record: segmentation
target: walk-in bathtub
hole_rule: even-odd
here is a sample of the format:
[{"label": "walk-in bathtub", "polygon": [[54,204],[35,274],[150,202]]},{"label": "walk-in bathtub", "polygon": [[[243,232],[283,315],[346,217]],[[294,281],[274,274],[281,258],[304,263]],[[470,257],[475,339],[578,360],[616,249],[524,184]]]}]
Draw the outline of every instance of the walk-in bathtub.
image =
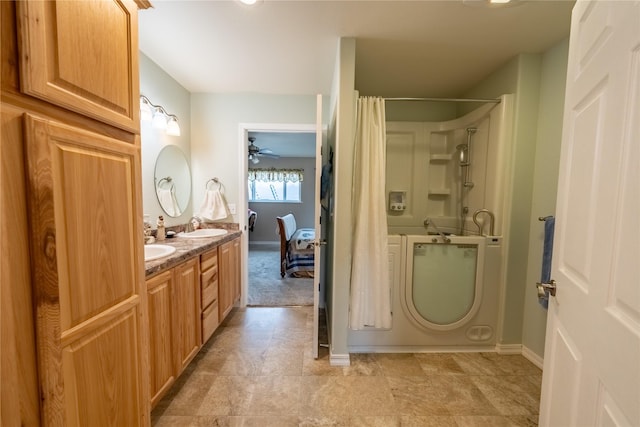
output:
[{"label": "walk-in bathtub", "polygon": [[[388,329],[348,330],[348,344],[350,352],[480,351],[494,351],[500,341],[502,314],[501,298],[504,292],[506,275],[503,257],[503,238],[508,239],[509,224],[511,153],[511,125],[513,109],[513,95],[502,95],[500,103],[487,103],[460,117],[442,122],[422,122],[388,121],[386,128],[387,139],[385,188],[388,196],[387,223],[391,292],[392,326]],[[400,208],[392,202],[392,194],[401,196]]]},{"label": "walk-in bathtub", "polygon": [[498,322],[502,242],[500,236],[447,236],[447,241],[438,235],[389,235],[389,255],[392,307],[392,327],[386,330],[377,329],[349,331],[350,352],[409,352],[432,351],[495,351]]}]

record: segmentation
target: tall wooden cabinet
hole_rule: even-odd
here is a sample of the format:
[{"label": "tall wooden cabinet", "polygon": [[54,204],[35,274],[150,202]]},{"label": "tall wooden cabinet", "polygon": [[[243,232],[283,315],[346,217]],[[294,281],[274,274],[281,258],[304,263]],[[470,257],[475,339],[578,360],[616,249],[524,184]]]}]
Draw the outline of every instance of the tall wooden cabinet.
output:
[{"label": "tall wooden cabinet", "polygon": [[[147,302],[143,275],[141,177],[138,112],[137,5],[129,0],[89,0],[80,2],[54,1],[1,1],[2,72],[1,87],[2,136],[0,153],[2,165],[18,160],[27,166],[12,165],[7,174],[2,173],[2,261],[11,254],[9,271],[2,271],[2,426],[24,425],[99,426],[143,426],[149,424]],[[5,411],[6,403],[17,402],[20,411]],[[11,183],[12,201],[8,206],[4,191]],[[25,252],[23,242],[28,242],[29,249]]]}]

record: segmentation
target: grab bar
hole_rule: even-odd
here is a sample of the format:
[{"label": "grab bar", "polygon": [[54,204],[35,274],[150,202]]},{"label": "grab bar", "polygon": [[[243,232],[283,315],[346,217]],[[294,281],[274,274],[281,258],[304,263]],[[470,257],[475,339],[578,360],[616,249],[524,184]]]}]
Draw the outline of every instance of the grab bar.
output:
[{"label": "grab bar", "polygon": [[478,222],[477,217],[481,214],[486,213],[490,218],[490,223],[489,236],[494,236],[494,225],[495,219],[494,214],[490,211],[486,209],[481,209],[476,211],[473,215],[473,222],[475,223],[479,230],[479,235],[483,235],[482,231],[483,232],[484,223],[483,221],[482,225]]}]

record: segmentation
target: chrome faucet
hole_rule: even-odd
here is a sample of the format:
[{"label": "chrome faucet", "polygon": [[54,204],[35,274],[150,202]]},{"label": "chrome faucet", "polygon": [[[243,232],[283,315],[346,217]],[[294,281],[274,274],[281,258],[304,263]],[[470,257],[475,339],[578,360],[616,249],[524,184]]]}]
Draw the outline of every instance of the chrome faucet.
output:
[{"label": "chrome faucet", "polygon": [[198,216],[192,216],[189,221],[186,225],[186,232],[190,232],[195,231],[195,230],[200,228],[202,224],[203,220]]},{"label": "chrome faucet", "polygon": [[481,214],[486,214],[490,217],[490,221],[489,236],[494,236],[494,225],[495,219],[494,214],[490,211],[486,209],[481,209],[474,212],[473,217],[473,221],[478,227],[480,236],[481,235],[483,235],[484,221],[480,224],[477,219],[477,217]]},{"label": "chrome faucet", "polygon": [[435,231],[440,235],[445,243],[450,243],[451,239],[444,234],[437,226],[433,220],[429,218],[426,218],[423,223],[424,225],[427,229],[428,231],[429,226],[432,226]]}]

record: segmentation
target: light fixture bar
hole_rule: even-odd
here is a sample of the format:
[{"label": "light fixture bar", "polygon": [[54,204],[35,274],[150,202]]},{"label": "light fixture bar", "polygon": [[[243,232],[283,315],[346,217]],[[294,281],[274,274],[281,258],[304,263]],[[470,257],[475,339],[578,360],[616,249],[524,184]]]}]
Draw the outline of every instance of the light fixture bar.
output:
[{"label": "light fixture bar", "polygon": [[168,135],[175,136],[180,136],[181,133],[177,116],[169,113],[160,105],[153,104],[146,96],[141,94],[140,97],[140,114],[141,120],[147,121],[151,119],[153,128],[164,130]]}]

